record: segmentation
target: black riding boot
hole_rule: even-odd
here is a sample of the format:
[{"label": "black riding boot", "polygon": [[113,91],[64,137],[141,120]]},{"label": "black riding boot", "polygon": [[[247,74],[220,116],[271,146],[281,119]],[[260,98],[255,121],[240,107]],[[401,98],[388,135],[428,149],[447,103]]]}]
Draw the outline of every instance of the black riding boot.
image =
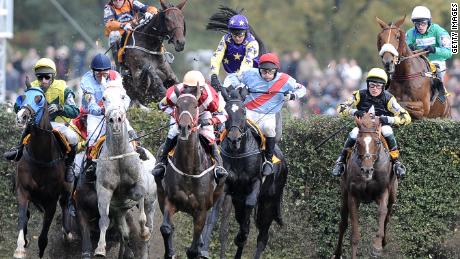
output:
[{"label": "black riding boot", "polygon": [[332,176],[339,177],[344,172],[346,159],[349,151],[354,145],[356,141],[356,140],[349,137],[348,137],[341,152],[341,153],[336,162],[336,164],[332,172]]},{"label": "black riding boot", "polygon": [[27,126],[25,130],[24,130],[20,139],[18,145],[12,148],[8,151],[3,154],[4,158],[8,160],[10,160],[19,161],[22,156],[24,147],[23,140],[29,133],[29,127]]},{"label": "black riding boot", "polygon": [[276,142],[276,138],[274,137],[266,137],[266,142],[265,159],[266,159],[264,163],[263,164],[263,176],[265,176],[269,175],[273,173],[273,165],[272,161]]},{"label": "black riding boot", "polygon": [[152,173],[155,177],[159,177],[161,179],[163,178],[166,168],[168,162],[167,158],[168,154],[174,147],[177,141],[177,137],[172,139],[168,138],[166,140],[161,151],[161,153],[159,157],[159,160],[156,165],[152,172]]},{"label": "black riding boot", "polygon": [[436,82],[435,83],[436,87],[438,90],[438,98],[441,103],[444,103],[446,101],[447,93],[443,83],[442,80],[435,80]]},{"label": "black riding boot", "polygon": [[69,182],[73,182],[74,178],[74,161],[77,151],[77,145],[70,145],[70,151],[67,155],[66,159],[65,160],[65,165],[66,169],[65,174],[65,181],[71,183]]},{"label": "black riding boot", "polygon": [[222,178],[224,178],[228,176],[228,172],[226,170],[223,166],[223,161],[219,152],[217,143],[214,142],[211,146],[211,154],[213,158],[214,158],[216,162],[216,166],[214,170],[215,177],[215,181],[218,185]]},{"label": "black riding boot", "polygon": [[390,151],[390,156],[393,163],[393,165],[394,171],[399,178],[404,178],[406,173],[406,169],[404,165],[399,160],[399,151],[397,143],[394,134],[390,134],[392,135],[385,137],[386,140],[388,144]]}]

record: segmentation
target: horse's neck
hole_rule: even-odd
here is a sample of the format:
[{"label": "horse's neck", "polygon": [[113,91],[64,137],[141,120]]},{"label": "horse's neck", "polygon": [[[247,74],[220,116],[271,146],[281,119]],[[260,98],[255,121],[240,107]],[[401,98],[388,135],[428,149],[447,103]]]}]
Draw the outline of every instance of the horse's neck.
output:
[{"label": "horse's neck", "polygon": [[47,129],[43,129],[33,126],[30,131],[31,137],[28,145],[27,146],[27,150],[32,154],[35,159],[46,161],[51,160],[57,158],[60,154],[59,147],[54,135],[51,131]]},{"label": "horse's neck", "polygon": [[[398,75],[408,75],[423,71],[426,71],[425,65],[423,59],[420,57],[412,57],[414,58],[409,58],[403,61],[398,65],[395,68],[395,74]],[[412,52],[406,44],[404,44],[404,47],[400,54],[400,58],[404,57],[408,57],[414,54]]]},{"label": "horse's neck", "polygon": [[180,136],[178,139],[177,145],[175,149],[174,156],[175,166],[179,169],[183,171],[196,170],[200,169],[201,162],[200,151],[202,150],[200,142],[198,132],[194,132],[189,136],[188,140],[180,140]]},{"label": "horse's neck", "polygon": [[152,51],[160,51],[161,49],[163,39],[160,35],[159,37],[161,20],[160,15],[156,15],[149,23],[144,25],[140,30],[141,34],[134,35],[136,41],[135,44],[137,46],[143,47]]}]

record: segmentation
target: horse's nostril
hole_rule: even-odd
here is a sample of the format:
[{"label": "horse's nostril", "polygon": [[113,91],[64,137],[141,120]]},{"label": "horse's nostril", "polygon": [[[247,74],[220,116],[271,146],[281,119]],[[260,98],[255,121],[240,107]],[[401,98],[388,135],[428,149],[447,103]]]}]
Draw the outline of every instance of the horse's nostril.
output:
[{"label": "horse's nostril", "polygon": [[121,118],[119,116],[118,121],[119,122],[121,122]]},{"label": "horse's nostril", "polygon": [[114,123],[114,122],[113,118],[110,118],[109,121],[109,123]]}]

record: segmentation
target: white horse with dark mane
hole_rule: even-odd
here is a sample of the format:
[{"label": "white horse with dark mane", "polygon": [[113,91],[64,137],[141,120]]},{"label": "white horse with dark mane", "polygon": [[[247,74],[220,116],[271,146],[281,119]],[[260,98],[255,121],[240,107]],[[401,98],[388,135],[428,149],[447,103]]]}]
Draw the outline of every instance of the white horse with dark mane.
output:
[{"label": "white horse with dark mane", "polygon": [[[97,174],[96,188],[98,200],[98,206],[100,217],[99,221],[100,235],[98,245],[95,251],[96,256],[106,256],[106,232],[109,226],[110,220],[108,216],[115,221],[115,226],[119,229],[121,238],[120,243],[119,258],[133,257],[133,253],[128,246],[129,230],[125,217],[128,210],[136,205],[139,207],[139,212],[140,238],[145,241],[149,241],[151,234],[149,227],[152,228],[152,222],[148,222],[148,227],[146,224],[147,219],[144,208],[145,206],[144,199],[148,200],[148,206],[147,210],[152,210],[154,199],[145,195],[152,190],[146,190],[147,182],[150,179],[143,174],[143,167],[139,155],[129,141],[127,126],[126,112],[129,104],[129,99],[120,81],[112,81],[108,86],[104,92],[103,100],[105,109],[106,139],[103,145],[102,150],[97,161],[96,176]],[[149,215],[149,221],[152,221],[153,215]],[[157,187],[150,186],[149,189]]]}]

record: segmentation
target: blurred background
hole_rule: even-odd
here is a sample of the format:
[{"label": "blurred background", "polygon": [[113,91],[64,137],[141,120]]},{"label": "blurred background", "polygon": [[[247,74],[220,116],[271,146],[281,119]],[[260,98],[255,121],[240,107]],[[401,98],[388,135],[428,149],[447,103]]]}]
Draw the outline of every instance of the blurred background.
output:
[{"label": "blurred background", "polygon": [[[268,50],[279,54],[282,61],[282,70],[295,78],[309,89],[309,96],[298,102],[292,102],[288,108],[295,117],[307,117],[311,114],[336,114],[335,108],[337,104],[350,96],[352,91],[364,86],[363,81],[368,70],[373,67],[382,67],[376,45],[376,39],[380,28],[375,19],[376,15],[386,22],[395,21],[406,15],[405,23],[402,27],[405,31],[413,26],[410,20],[412,9],[418,5],[426,5],[431,11],[433,20],[450,32],[450,2],[443,0],[415,1],[385,0],[358,0],[354,1],[338,0],[229,0],[225,1],[209,0],[189,0],[183,10],[187,26],[187,40],[184,52],[178,53],[170,46],[165,47],[176,56],[172,67],[180,79],[188,69],[198,69],[208,76],[210,58],[222,35],[216,32],[204,30],[208,20],[221,4],[236,9],[243,9],[250,23],[266,45]],[[57,78],[66,79],[71,87],[78,87],[80,76],[88,70],[91,57],[97,52],[103,52],[108,49],[107,39],[103,35],[103,9],[108,0],[18,0],[14,2],[13,37],[6,40],[6,93],[5,100],[11,102],[23,91],[25,74],[33,76],[32,67],[40,57],[47,57],[55,60],[58,72]],[[453,106],[452,113],[454,119],[460,120],[460,60],[458,55],[454,55],[448,62],[447,87],[451,94],[450,99]],[[143,0],[144,4],[160,7],[159,1]],[[6,2],[13,0],[0,0],[0,4]],[[171,2],[177,4],[179,0]]]}]

